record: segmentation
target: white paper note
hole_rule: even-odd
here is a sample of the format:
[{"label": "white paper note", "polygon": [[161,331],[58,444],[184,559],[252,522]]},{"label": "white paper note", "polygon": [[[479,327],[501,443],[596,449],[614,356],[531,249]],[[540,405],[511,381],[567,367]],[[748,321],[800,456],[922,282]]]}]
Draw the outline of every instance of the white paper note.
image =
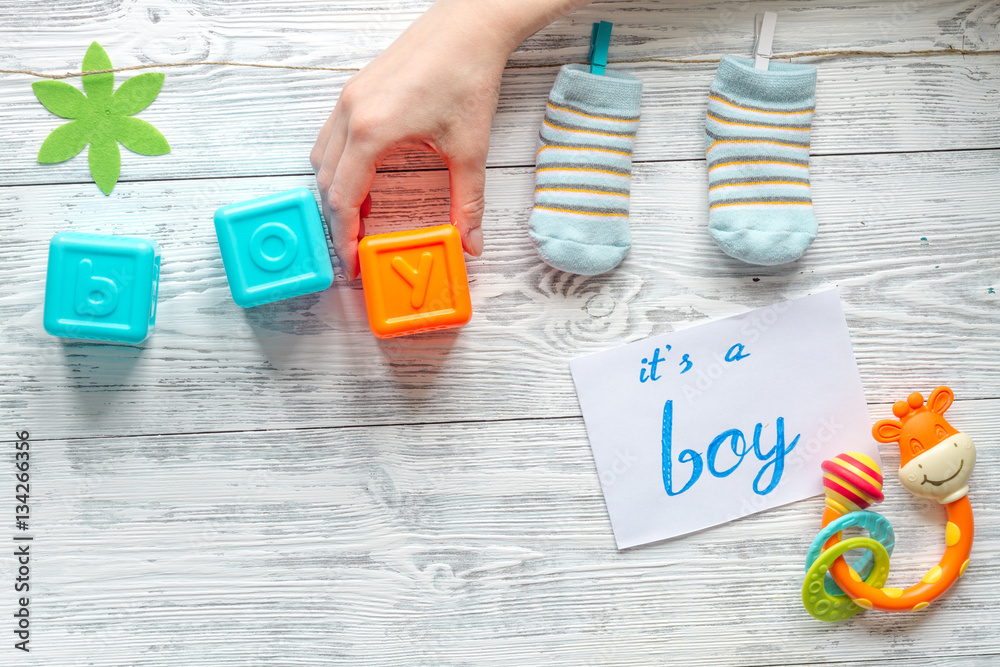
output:
[{"label": "white paper note", "polygon": [[832,290],[682,330],[573,360],[570,365],[618,547],[622,549],[688,533],[822,493],[821,462],[845,451],[860,451],[879,461],[877,446],[872,437],[870,419],[838,292]]}]

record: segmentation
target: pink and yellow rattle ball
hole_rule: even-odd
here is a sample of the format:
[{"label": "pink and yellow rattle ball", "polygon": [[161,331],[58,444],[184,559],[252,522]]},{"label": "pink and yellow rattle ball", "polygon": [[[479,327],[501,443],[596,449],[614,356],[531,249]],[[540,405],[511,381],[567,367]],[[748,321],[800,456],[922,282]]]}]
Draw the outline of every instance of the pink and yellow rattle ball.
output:
[{"label": "pink and yellow rattle ball", "polygon": [[878,464],[867,455],[857,452],[846,452],[822,463],[824,491],[826,498],[826,505],[841,514],[863,510],[875,503],[881,502],[884,498],[882,491],[883,477]]}]

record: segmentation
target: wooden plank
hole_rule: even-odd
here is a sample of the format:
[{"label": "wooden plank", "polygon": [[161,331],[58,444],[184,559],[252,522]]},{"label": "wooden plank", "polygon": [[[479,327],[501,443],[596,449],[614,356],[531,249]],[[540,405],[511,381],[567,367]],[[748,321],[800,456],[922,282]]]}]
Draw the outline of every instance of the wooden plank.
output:
[{"label": "wooden plank", "polygon": [[[981,655],[954,655],[950,651],[949,655],[934,656],[935,667],[991,667],[996,664],[1000,658],[1000,654],[992,653]],[[833,665],[840,667],[867,667],[871,664],[869,660],[864,660],[841,662],[834,656],[823,661],[822,664]],[[896,659],[892,658],[882,658],[879,665],[908,665],[913,663],[913,658]],[[821,664],[820,663],[805,663],[810,665]]]},{"label": "wooden plank", "polygon": [[[382,9],[361,3],[290,2],[237,10],[224,3],[172,2],[153,8],[135,4],[96,4],[85,12],[74,3],[56,2],[50,24],[16,12],[4,26],[0,69],[28,69],[61,72],[78,69],[88,42],[100,38],[118,65],[201,60],[276,63],[297,66],[359,66],[375,55],[426,5],[422,2],[399,2]],[[167,83],[158,100],[140,115],[164,131],[174,149],[170,155],[150,159],[124,151],[123,181],[204,177],[309,173],[308,152],[350,72],[201,67],[169,69]],[[855,58],[820,62],[813,153],[828,154],[981,148],[1000,146],[1000,56],[951,56],[913,59]],[[511,65],[549,63],[541,69],[507,69],[493,132],[489,163],[494,166],[525,166],[533,163],[532,147],[557,63],[584,59],[591,18],[616,19],[615,57],[621,60],[659,58],[716,58],[725,53],[746,53],[750,47],[753,8],[729,2],[711,10],[681,2],[662,2],[653,9],[630,1],[597,4],[529,39]],[[784,3],[780,49],[795,51],[822,49],[917,49],[969,45],[982,49],[997,48],[996,9],[975,4],[928,0],[916,6],[867,1],[843,9],[830,2]],[[703,125],[707,91],[716,66],[639,63],[621,66],[645,80],[644,116],[636,148],[636,160],[699,159],[703,154]],[[0,136],[0,184],[87,183],[90,179],[84,155],[59,165],[37,165],[37,150],[48,133],[62,122],[39,105],[31,91],[32,76],[0,74],[0,110],[6,130]],[[425,154],[409,152],[388,159],[386,169],[424,168],[441,164]]]},{"label": "wooden plank", "polygon": [[[0,413],[9,422],[45,423],[47,437],[65,437],[568,416],[580,414],[566,362],[577,356],[835,286],[840,288],[865,388],[870,401],[894,401],[915,389],[950,383],[960,399],[1000,397],[1000,323],[996,317],[1000,279],[1000,244],[996,232],[1000,190],[990,187],[1000,166],[1000,150],[910,155],[816,157],[812,173],[820,236],[801,261],[777,268],[750,267],[724,256],[706,233],[706,182],[704,162],[645,163],[636,168],[633,205],[634,248],[622,266],[605,277],[583,278],[552,271],[537,258],[525,230],[532,199],[531,169],[490,169],[487,190],[486,255],[469,262],[475,316],[465,329],[379,342],[368,331],[360,284],[337,281],[329,291],[244,311],[232,303],[211,220],[217,206],[311,182],[309,177],[218,179],[120,185],[115,198],[73,186],[0,188],[0,386],[5,387]],[[41,326],[47,242],[62,229],[156,237],[164,249],[157,330],[142,348],[62,341],[45,335]],[[447,221],[446,176],[444,171],[382,174],[377,183],[370,233]]]},{"label": "wooden plank", "polygon": [[[46,664],[78,664],[99,656],[102,664],[130,664],[141,658],[161,664],[617,664],[814,664],[827,660],[879,663],[884,659],[913,661],[946,648],[952,660],[996,651],[994,595],[1000,583],[1000,490],[985,481],[1000,476],[1000,461],[987,453],[1000,436],[1000,400],[957,401],[948,414],[954,424],[973,436],[983,453],[971,481],[977,531],[971,567],[956,588],[924,613],[899,615],[870,612],[835,626],[814,621],[800,606],[803,555],[818,527],[823,500],[811,499],[668,542],[621,552],[616,551],[582,421],[578,418],[490,423],[396,426],[162,437],[41,440],[46,429],[40,424],[31,450],[33,515],[32,657]],[[941,556],[944,513],[938,505],[909,497],[889,472],[881,512],[895,525],[897,540],[889,582],[903,587],[915,581]],[[885,470],[898,466],[898,453],[884,447]],[[888,403],[871,407],[873,420],[888,413]]]},{"label": "wooden plank", "polygon": [[[255,70],[225,67],[202,67],[171,71],[159,99],[139,116],[159,127],[172,144],[172,154],[148,158],[123,150],[122,182],[216,176],[310,174],[309,149],[349,73]],[[1000,56],[969,58],[949,56],[930,61],[871,59],[828,62],[821,65],[812,149],[813,155],[1000,147]],[[715,66],[629,65],[627,69],[644,80],[643,118],[636,144],[637,161],[702,159],[704,152],[704,117],[708,88],[715,73]],[[90,183],[85,153],[59,165],[37,165],[36,158],[40,144],[61,121],[38,103],[30,88],[30,77],[0,74],[0,109],[6,129],[0,137],[0,182],[5,184]],[[506,71],[492,133],[489,164],[493,166],[524,166],[534,164],[533,145],[556,68]],[[407,151],[391,156],[382,167],[387,170],[440,167],[440,159],[423,152]]]},{"label": "wooden plank", "polygon": [[[153,5],[92,0],[84,5],[75,0],[48,0],[44,16],[26,11],[15,1],[0,4],[4,51],[0,56],[0,69],[78,70],[82,52],[93,39],[131,58],[116,65],[199,60],[274,62],[299,66],[361,67],[380,52],[432,3],[428,0],[394,0],[390,3],[373,3],[367,0],[286,0],[235,4],[221,0],[162,0]],[[900,51],[949,48],[986,50],[1000,48],[1000,15],[995,2],[924,0],[904,2],[809,0],[777,0],[767,6],[780,14],[774,49],[779,53],[831,50]],[[585,59],[592,21],[605,20],[614,22],[612,60],[715,57],[727,53],[749,53],[752,47],[755,7],[733,0],[704,4],[677,0],[637,3],[631,0],[597,2],[540,31],[521,46],[512,59],[514,65],[556,64]]]}]

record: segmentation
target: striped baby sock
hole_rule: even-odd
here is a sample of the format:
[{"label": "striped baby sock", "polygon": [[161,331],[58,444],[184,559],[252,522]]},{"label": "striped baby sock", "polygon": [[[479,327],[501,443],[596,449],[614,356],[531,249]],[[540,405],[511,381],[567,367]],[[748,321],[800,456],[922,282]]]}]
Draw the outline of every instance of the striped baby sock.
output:
[{"label": "striped baby sock", "polygon": [[630,248],[631,238],[628,223],[632,152],[639,116],[642,82],[631,75],[608,70],[603,75],[591,74],[585,65],[568,64],[562,67],[550,95],[537,145],[535,203],[529,222],[529,234],[542,259],[554,268],[576,274],[593,275],[608,271],[620,263]]},{"label": "striped baby sock", "polygon": [[756,70],[752,59],[724,56],[710,90],[706,127],[706,154],[709,178],[709,226],[713,238],[728,255],[752,264],[775,265],[793,261],[802,255],[816,236],[817,224],[811,201],[808,166],[811,122],[815,104],[816,70],[814,66],[772,62],[767,70]]}]

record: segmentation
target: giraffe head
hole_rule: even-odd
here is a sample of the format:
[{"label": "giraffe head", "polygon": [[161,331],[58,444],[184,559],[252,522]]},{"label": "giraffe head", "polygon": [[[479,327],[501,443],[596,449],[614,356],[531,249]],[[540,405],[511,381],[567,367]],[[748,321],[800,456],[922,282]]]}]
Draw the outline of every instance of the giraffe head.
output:
[{"label": "giraffe head", "polygon": [[878,421],[872,429],[873,437],[883,443],[898,442],[901,454],[899,476],[903,485],[914,495],[936,499],[944,505],[959,499],[968,493],[967,483],[976,460],[976,452],[971,438],[950,425],[943,415],[953,402],[954,396],[950,388],[942,386],[932,390],[925,406],[922,394],[913,393],[905,400],[894,403],[893,412],[899,421],[891,419]]}]

